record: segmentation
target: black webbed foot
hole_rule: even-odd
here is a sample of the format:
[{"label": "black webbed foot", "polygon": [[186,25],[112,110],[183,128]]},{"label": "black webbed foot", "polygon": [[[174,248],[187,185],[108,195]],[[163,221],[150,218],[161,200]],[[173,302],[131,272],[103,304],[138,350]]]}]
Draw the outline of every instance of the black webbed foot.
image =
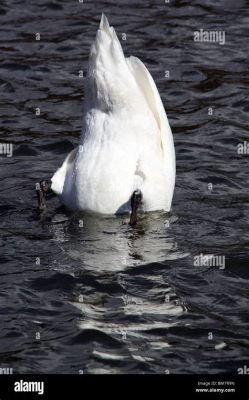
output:
[{"label": "black webbed foot", "polygon": [[45,210],[46,208],[46,195],[52,192],[51,189],[52,180],[43,180],[36,184],[36,189],[38,204],[38,211],[41,212]]}]

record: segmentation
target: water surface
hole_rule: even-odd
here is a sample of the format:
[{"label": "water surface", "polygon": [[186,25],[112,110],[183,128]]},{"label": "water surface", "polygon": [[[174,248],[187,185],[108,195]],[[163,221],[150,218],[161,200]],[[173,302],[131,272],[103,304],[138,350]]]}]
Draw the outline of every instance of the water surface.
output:
[{"label": "water surface", "polygon": [[[173,1],[168,4],[163,1],[95,1],[80,3],[76,1],[2,0],[0,8],[0,83],[1,143],[13,143],[13,157],[0,156],[1,263],[0,296],[1,329],[0,334],[0,366],[12,367],[15,373],[165,373],[237,373],[237,369],[248,364],[249,349],[248,278],[249,221],[248,214],[248,155],[238,155],[237,145],[248,139],[248,24],[249,20],[248,1]],[[35,213],[36,199],[34,191],[35,182],[48,177],[58,168],[68,152],[78,143],[81,128],[84,93],[84,77],[79,79],[79,71],[85,72],[90,44],[94,37],[103,10],[120,37],[126,32],[126,40],[121,41],[126,55],[138,55],[150,70],[159,89],[174,135],[177,163],[177,178],[172,210],[170,214],[158,213],[143,215],[135,229],[130,228],[124,217],[100,217],[84,214],[74,214],[62,207],[56,198],[50,200],[46,216],[39,222]],[[199,29],[226,31],[226,44],[193,42],[194,31]],[[199,253],[225,257],[225,269],[216,266],[194,266],[194,259]],[[41,108],[40,116],[35,115],[35,108]],[[35,33],[40,33],[40,40],[35,40]]]}]

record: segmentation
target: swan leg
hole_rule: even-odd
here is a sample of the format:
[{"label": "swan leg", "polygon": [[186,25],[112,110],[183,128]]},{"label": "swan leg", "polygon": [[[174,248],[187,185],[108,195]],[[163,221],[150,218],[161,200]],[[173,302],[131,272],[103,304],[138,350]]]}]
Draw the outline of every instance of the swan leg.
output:
[{"label": "swan leg", "polygon": [[141,205],[142,199],[142,192],[139,190],[135,190],[132,195],[131,198],[131,214],[129,223],[132,227],[133,226],[136,224],[137,220],[137,213],[140,203]]},{"label": "swan leg", "polygon": [[52,181],[50,180],[43,180],[38,183],[36,189],[38,204],[38,211],[43,211],[46,207],[46,193],[47,195],[50,191],[51,193],[51,187]]}]

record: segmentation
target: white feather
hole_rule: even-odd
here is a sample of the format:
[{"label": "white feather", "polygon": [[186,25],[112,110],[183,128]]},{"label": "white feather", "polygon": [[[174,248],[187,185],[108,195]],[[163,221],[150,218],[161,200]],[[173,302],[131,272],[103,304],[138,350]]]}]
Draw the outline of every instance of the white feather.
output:
[{"label": "white feather", "polygon": [[134,190],[141,189],[143,196],[143,207],[144,211],[163,210],[169,211],[171,205],[175,181],[175,156],[173,138],[166,114],[156,86],[150,74],[142,62],[136,57],[125,58],[119,41],[113,28],[109,26],[107,18],[103,14],[95,40],[91,47],[89,61],[84,109],[84,122],[79,147],[70,153],[59,170],[54,175],[52,179],[52,188],[60,197],[62,202],[72,209],[83,210],[89,210],[101,213],[112,214],[130,210],[130,198]]}]

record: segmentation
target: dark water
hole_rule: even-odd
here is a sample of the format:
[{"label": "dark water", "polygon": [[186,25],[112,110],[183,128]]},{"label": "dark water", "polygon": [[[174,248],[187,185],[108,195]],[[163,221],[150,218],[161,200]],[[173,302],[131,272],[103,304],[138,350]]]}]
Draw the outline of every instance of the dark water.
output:
[{"label": "dark water", "polygon": [[[15,373],[99,373],[185,373],[237,373],[237,369],[249,364],[249,261],[249,227],[248,154],[238,154],[237,145],[248,139],[249,84],[248,71],[248,46],[249,2],[245,0],[211,1],[171,1],[170,5],[162,1],[84,1],[83,5],[76,1],[2,0],[0,7],[0,83],[1,143],[13,143],[13,157],[0,156],[1,263],[0,296],[1,327],[0,334],[0,367],[12,367]],[[119,217],[107,218],[71,213],[61,206],[56,198],[51,200],[44,221],[38,222],[35,211],[36,199],[33,188],[36,182],[51,175],[60,165],[67,153],[77,144],[81,128],[85,78],[78,78],[78,70],[85,71],[90,44],[94,37],[103,10],[120,37],[125,32],[127,36],[122,45],[126,54],[140,57],[152,73],[161,94],[174,135],[177,161],[177,177],[172,212],[168,214],[155,213],[142,216],[136,228],[132,229]],[[225,44],[193,41],[194,31],[199,29],[226,31]],[[225,258],[225,269],[217,265],[196,266],[193,259],[200,254],[211,254]],[[41,108],[41,116],[34,115],[36,107]],[[35,33],[40,33],[41,41],[35,41]],[[169,71],[170,77],[165,79],[165,71]]]}]

